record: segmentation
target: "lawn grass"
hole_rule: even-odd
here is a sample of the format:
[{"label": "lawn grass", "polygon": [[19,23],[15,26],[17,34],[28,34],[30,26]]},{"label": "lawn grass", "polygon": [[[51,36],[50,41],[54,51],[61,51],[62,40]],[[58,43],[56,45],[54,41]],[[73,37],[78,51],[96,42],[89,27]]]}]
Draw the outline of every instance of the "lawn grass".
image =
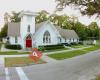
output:
[{"label": "lawn grass", "polygon": [[97,40],[97,42],[100,42],[100,40]]},{"label": "lawn grass", "polygon": [[57,60],[61,60],[74,57],[80,55],[84,54],[88,51],[75,50],[76,51],[72,51],[61,53],[49,54],[48,56]]},{"label": "lawn grass", "polygon": [[63,49],[58,49],[48,50],[42,51],[45,52],[50,52],[59,51],[68,50],[70,48],[61,48]]},{"label": "lawn grass", "polygon": [[79,48],[88,47],[88,45],[71,45],[72,48]]},{"label": "lawn grass", "polygon": [[100,77],[98,77],[94,80],[100,80]]},{"label": "lawn grass", "polygon": [[22,52],[12,51],[8,51],[6,52],[0,52],[0,55],[14,55],[25,54],[29,54],[29,52]]},{"label": "lawn grass", "polygon": [[100,45],[95,45],[97,46],[93,46],[88,48],[82,49],[87,51],[88,51],[88,52],[100,49]]},{"label": "lawn grass", "polygon": [[3,43],[1,41],[0,43],[0,50],[1,48],[1,47]]},{"label": "lawn grass", "polygon": [[96,79],[94,80],[100,80],[100,74],[98,75],[96,75]]},{"label": "lawn grass", "polygon": [[29,57],[8,57],[10,58],[5,58],[5,67],[21,67],[31,65],[38,64],[47,63],[41,59],[36,63],[34,63],[34,60]]},{"label": "lawn grass", "polygon": [[100,45],[96,46],[93,46],[89,48],[86,48],[81,50],[77,50],[66,52],[61,53],[49,54],[48,56],[57,60],[61,60],[74,57],[77,56],[85,54],[91,51],[93,51],[99,49],[100,49]]}]

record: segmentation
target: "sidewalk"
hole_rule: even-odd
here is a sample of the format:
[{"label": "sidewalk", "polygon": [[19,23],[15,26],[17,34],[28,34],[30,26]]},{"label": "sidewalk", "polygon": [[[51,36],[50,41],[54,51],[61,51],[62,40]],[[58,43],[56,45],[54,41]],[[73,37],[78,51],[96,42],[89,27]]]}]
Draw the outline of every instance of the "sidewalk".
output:
[{"label": "sidewalk", "polygon": [[[49,52],[43,53],[42,59],[49,63],[56,62],[58,61],[47,56],[47,54],[49,54],[60,53],[67,52],[75,50],[81,50],[82,49],[92,47],[90,46],[88,47],[87,47],[75,49],[66,50],[60,51]],[[26,57],[30,55],[28,54],[21,54],[19,55],[0,55],[0,66],[4,67],[4,58],[7,57]]]},{"label": "sidewalk", "polygon": [[0,56],[0,67],[4,67],[4,56]]},{"label": "sidewalk", "polygon": [[74,48],[67,50],[60,51],[48,52],[43,53],[45,54],[50,54],[59,53],[72,51],[77,50],[79,50],[91,47],[92,46],[87,46],[89,47],[78,48],[74,49],[76,48],[72,49]]}]

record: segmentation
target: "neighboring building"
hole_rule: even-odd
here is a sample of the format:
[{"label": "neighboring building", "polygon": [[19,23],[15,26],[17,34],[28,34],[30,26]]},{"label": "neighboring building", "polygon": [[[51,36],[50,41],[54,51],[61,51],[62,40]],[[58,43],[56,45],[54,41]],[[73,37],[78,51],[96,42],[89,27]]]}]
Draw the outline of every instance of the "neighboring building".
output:
[{"label": "neighboring building", "polygon": [[37,15],[37,14],[32,12],[26,11],[27,12],[23,12],[20,14],[21,20],[21,22],[17,23],[8,23],[8,39],[9,43],[13,45],[14,44],[19,44],[23,47],[21,48],[27,48],[38,47],[40,45],[53,45],[61,43],[65,43],[78,42],[79,40],[79,38],[75,31],[73,30],[62,29],[58,26],[53,25],[52,22],[48,21],[43,22],[35,25],[35,18]]}]

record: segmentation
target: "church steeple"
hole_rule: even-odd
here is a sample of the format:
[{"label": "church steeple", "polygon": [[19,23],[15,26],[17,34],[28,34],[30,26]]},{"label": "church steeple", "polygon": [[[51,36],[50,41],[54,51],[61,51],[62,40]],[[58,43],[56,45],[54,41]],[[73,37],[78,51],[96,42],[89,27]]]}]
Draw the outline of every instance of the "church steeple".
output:
[{"label": "church steeple", "polygon": [[32,36],[35,32],[35,18],[37,15],[38,14],[30,11],[24,11],[22,12],[21,13],[19,16],[21,18],[20,27],[20,32],[21,36],[25,36],[24,37],[28,34],[32,34]]}]

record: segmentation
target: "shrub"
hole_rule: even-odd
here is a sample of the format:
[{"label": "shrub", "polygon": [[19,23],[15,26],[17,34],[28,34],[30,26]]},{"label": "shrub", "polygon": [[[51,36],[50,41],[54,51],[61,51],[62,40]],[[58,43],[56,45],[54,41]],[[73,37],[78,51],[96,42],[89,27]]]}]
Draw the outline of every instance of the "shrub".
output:
[{"label": "shrub", "polygon": [[77,45],[79,43],[73,42],[69,44],[73,45]]},{"label": "shrub", "polygon": [[15,45],[7,44],[6,43],[5,48],[9,49],[18,50],[22,49],[21,45],[17,44]]},{"label": "shrub", "polygon": [[37,48],[43,48],[45,50],[51,50],[64,48],[63,44],[58,44],[56,45],[50,45],[40,46]]},{"label": "shrub", "polygon": [[83,42],[81,41],[77,44],[79,44],[83,45]]},{"label": "shrub", "polygon": [[43,51],[45,50],[44,46],[40,46],[39,45],[38,50]]},{"label": "shrub", "polygon": [[66,46],[71,46],[71,44],[67,43],[61,43]]}]

